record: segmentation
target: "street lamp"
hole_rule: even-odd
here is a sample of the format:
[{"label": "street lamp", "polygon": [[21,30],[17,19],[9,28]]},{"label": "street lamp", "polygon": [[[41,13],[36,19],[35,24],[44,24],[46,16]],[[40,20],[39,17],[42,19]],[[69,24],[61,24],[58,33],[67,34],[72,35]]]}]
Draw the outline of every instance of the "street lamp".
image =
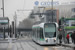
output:
[{"label": "street lamp", "polygon": [[51,2],[52,8],[52,23],[53,21],[53,0],[52,0],[52,4]]},{"label": "street lamp", "polygon": [[4,16],[4,0],[2,0],[2,8],[1,8],[3,11],[3,18]]},{"label": "street lamp", "polygon": [[[4,0],[2,0],[2,8],[1,8],[3,11],[3,18],[4,16]],[[3,28],[4,38],[5,40],[5,25]]]},{"label": "street lamp", "polygon": [[13,28],[15,29],[13,31],[16,39],[17,36],[16,27],[17,19],[17,15],[15,11],[14,21],[13,24],[14,24]]}]

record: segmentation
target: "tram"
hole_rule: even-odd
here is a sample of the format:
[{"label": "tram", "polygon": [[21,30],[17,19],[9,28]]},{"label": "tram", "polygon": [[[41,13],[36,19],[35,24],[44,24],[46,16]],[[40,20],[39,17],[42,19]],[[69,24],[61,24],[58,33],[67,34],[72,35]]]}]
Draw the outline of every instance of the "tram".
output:
[{"label": "tram", "polygon": [[58,28],[58,24],[56,23],[42,23],[34,25],[32,27],[32,32],[33,30],[32,35],[32,40],[41,45],[53,45],[57,44],[57,41],[58,31],[59,33]]}]

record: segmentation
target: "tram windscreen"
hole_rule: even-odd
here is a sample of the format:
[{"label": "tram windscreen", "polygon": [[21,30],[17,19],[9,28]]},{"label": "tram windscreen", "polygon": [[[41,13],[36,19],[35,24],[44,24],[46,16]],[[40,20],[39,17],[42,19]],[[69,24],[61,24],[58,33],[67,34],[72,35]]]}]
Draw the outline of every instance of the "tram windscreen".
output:
[{"label": "tram windscreen", "polygon": [[56,28],[55,24],[51,23],[46,23],[44,26],[45,37],[49,38],[56,37]]}]

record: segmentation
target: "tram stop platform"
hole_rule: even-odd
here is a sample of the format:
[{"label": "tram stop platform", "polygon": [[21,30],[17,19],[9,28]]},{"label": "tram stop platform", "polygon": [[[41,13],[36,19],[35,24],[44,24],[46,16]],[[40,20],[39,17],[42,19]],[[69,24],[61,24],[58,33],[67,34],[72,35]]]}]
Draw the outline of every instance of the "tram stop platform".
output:
[{"label": "tram stop platform", "polygon": [[6,39],[0,38],[0,43],[9,43],[10,41],[14,42],[18,39],[16,38],[4,38]]},{"label": "tram stop platform", "polygon": [[67,47],[74,48],[74,50],[75,50],[75,45],[75,44],[72,43],[68,44],[62,43],[61,45],[65,47]]}]

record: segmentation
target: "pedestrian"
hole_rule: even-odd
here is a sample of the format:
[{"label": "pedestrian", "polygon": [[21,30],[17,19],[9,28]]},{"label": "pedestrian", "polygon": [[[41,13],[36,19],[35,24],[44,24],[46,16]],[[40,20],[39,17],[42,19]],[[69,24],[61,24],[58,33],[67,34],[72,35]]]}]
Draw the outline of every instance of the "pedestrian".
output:
[{"label": "pedestrian", "polygon": [[19,34],[17,34],[18,39],[19,38]]},{"label": "pedestrian", "polygon": [[75,30],[73,33],[74,45],[75,43]]},{"label": "pedestrian", "polygon": [[70,39],[69,32],[66,37],[67,39],[68,45],[69,43],[69,37]]},{"label": "pedestrian", "polygon": [[59,42],[61,45],[62,41],[62,34],[59,34],[58,39],[59,37]]},{"label": "pedestrian", "polygon": [[74,43],[73,33],[71,33],[72,44],[73,43]]}]

